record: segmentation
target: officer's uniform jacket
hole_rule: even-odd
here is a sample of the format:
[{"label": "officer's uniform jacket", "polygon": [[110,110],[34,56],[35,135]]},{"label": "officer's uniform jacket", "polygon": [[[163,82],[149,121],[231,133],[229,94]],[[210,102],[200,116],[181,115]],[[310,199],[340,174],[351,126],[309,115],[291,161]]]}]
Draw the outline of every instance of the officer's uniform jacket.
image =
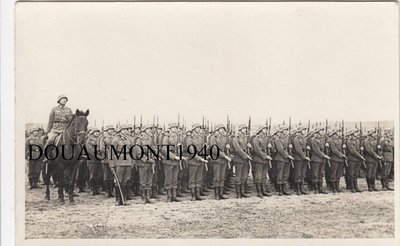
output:
[{"label": "officer's uniform jacket", "polygon": [[343,153],[341,152],[342,146],[341,138],[340,140],[337,136],[333,136],[328,139],[328,143],[330,152],[331,161],[339,162],[343,162],[344,160],[342,157]]},{"label": "officer's uniform jacket", "polygon": [[90,158],[86,161],[89,163],[99,163],[100,165],[101,161],[98,159],[102,159],[103,157],[99,155],[100,150],[98,145],[97,147],[96,146],[97,155],[95,152],[95,146],[99,144],[98,143],[99,140],[100,139],[93,136],[88,136],[85,143],[85,146],[87,150],[89,157]]},{"label": "officer's uniform jacket", "polygon": [[294,150],[293,155],[292,155],[295,161],[302,161],[306,159],[306,146],[307,148],[306,140],[303,135],[298,134],[293,140],[293,144]]},{"label": "officer's uniform jacket", "polygon": [[259,163],[268,164],[267,155],[268,141],[267,137],[263,134],[258,134],[254,137],[253,142],[253,150],[254,148],[253,155],[253,161]]},{"label": "officer's uniform jacket", "polygon": [[[193,131],[191,136],[188,137],[186,143],[188,148],[192,148],[194,147],[189,147],[190,145],[194,145],[196,148],[197,153],[199,153],[204,146],[204,139],[202,135],[197,133],[194,131]],[[197,154],[192,159],[188,159],[187,163],[190,165],[200,165],[202,164],[201,159],[204,157]],[[193,150],[194,149],[190,150],[193,151]]]},{"label": "officer's uniform jacket", "polygon": [[57,133],[61,133],[66,127],[67,126],[72,115],[72,112],[70,108],[66,107],[62,107],[59,105],[53,108],[52,109],[49,118],[49,120],[47,128],[47,132],[53,131],[53,132]]},{"label": "officer's uniform jacket", "polygon": [[367,137],[363,142],[365,156],[366,162],[370,162],[375,163],[378,159],[379,155],[373,150],[377,149],[377,141],[371,137]]},{"label": "officer's uniform jacket", "polygon": [[[151,135],[147,135],[145,132],[141,137],[137,139],[135,148],[135,155],[136,155],[135,159],[138,159],[135,164],[139,167],[144,166],[150,166],[155,164],[155,159],[154,161],[155,156],[152,153],[148,148],[149,145],[152,148],[156,154],[157,152],[156,146],[154,146],[153,140]],[[141,146],[143,150],[143,155],[140,159],[141,154],[142,156],[141,150],[139,146]]]},{"label": "officer's uniform jacket", "polygon": [[349,161],[359,161],[362,159],[362,155],[360,153],[360,148],[357,140],[353,138],[349,138],[351,139],[347,140],[346,144],[348,151],[348,152],[347,156]]},{"label": "officer's uniform jacket", "polygon": [[380,142],[380,144],[382,148],[382,154],[385,162],[394,162],[393,146],[393,142],[391,139],[387,138],[383,138]]},{"label": "officer's uniform jacket", "polygon": [[289,140],[287,136],[279,137],[277,136],[274,141],[276,150],[276,154],[274,159],[275,161],[288,162],[289,156],[288,149],[289,151]]},{"label": "officer's uniform jacket", "polygon": [[[109,157],[109,165],[111,169],[111,167],[122,166],[131,166],[131,158],[129,154],[129,150],[131,146],[131,142],[128,136],[121,133],[117,133],[114,137],[112,141],[112,144],[115,150],[115,151],[111,150],[111,153]],[[116,154],[120,154],[119,158],[117,158]],[[125,148],[125,155],[124,157],[124,153],[123,148]]]},{"label": "officer's uniform jacket", "polygon": [[[226,148],[227,142],[227,137],[219,133],[215,133],[210,136],[209,144],[210,142],[210,147],[214,145],[218,146],[218,147],[220,151],[219,154],[220,152],[219,158],[215,160],[213,160],[213,163],[227,163],[227,160],[224,158],[227,154]],[[210,151],[210,149],[207,150]]]},{"label": "officer's uniform jacket", "polygon": [[[180,157],[178,144],[182,143],[181,142],[176,133],[170,132],[171,133],[167,134],[163,137],[162,143],[163,145],[162,149],[162,153],[164,157],[162,163],[166,165],[179,165],[179,161],[174,159],[176,158],[174,157]],[[169,147],[169,151],[167,151],[167,146],[165,145],[173,145]]]},{"label": "officer's uniform jacket", "polygon": [[236,164],[246,164],[248,163],[246,149],[247,151],[247,143],[248,143],[247,139],[247,135],[244,134],[240,132],[234,137],[233,142],[233,148],[235,153],[234,158],[235,165]]},{"label": "officer's uniform jacket", "polygon": [[40,150],[41,148],[44,153],[44,142],[42,138],[32,136],[28,137],[25,143],[26,160],[27,159],[29,159],[30,146],[28,145],[37,145],[41,147],[33,146],[31,147],[32,151],[31,155],[33,160],[40,159],[38,160],[43,159],[43,154],[41,158],[37,158],[40,156]]},{"label": "officer's uniform jacket", "polygon": [[100,156],[99,158],[103,159],[106,154],[106,157],[103,161],[102,159],[102,163],[108,164],[110,153],[112,143],[113,139],[113,135],[108,133],[106,130],[100,137],[99,142]]},{"label": "officer's uniform jacket", "polygon": [[320,163],[324,161],[324,155],[323,150],[325,146],[324,143],[324,141],[316,136],[313,136],[311,139],[311,149],[312,153],[311,160],[313,162],[318,162]]}]

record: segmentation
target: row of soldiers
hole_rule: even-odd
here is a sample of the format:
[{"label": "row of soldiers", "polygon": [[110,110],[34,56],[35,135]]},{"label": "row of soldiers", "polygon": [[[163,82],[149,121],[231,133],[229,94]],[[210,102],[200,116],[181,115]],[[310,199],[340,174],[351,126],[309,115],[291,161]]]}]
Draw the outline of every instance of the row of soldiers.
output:
[{"label": "row of soldiers", "polygon": [[[308,182],[308,188],[316,193],[327,194],[323,186],[324,177],[332,193],[340,192],[340,178],[345,176],[346,188],[354,192],[361,192],[357,182],[361,168],[365,169],[368,191],[378,191],[375,182],[378,172],[383,190],[393,190],[389,186],[388,177],[393,165],[394,157],[393,132],[390,128],[382,131],[370,130],[360,139],[360,130],[352,129],[344,133],[343,128],[333,129],[318,127],[310,131],[309,127],[301,126],[293,130],[284,125],[272,132],[268,125],[259,127],[252,137],[249,133],[249,125],[238,125],[237,134],[233,134],[229,126],[220,124],[215,126],[211,133],[204,125],[193,124],[191,129],[185,131],[183,127],[176,123],[170,123],[167,129],[151,125],[138,126],[122,125],[116,129],[110,125],[101,130],[97,128],[90,128],[86,143],[89,154],[93,157],[86,162],[89,172],[89,182],[93,195],[99,194],[100,186],[105,189],[109,197],[116,196],[116,205],[123,205],[135,195],[141,195],[144,203],[152,203],[151,198],[166,194],[168,202],[181,202],[182,193],[191,192],[191,200],[202,200],[207,193],[207,188],[213,188],[215,199],[227,199],[230,189],[234,188],[237,198],[248,197],[252,190],[248,180],[251,173],[258,197],[271,196],[272,186],[279,195],[290,195],[289,185],[294,188],[297,195],[308,194],[303,183]],[[218,146],[219,158],[213,160],[209,157],[197,155],[192,159],[188,160],[189,153],[185,153],[181,159],[176,148],[170,150],[162,149],[161,158],[149,158],[145,155],[141,160],[127,159],[110,159],[112,153],[107,153],[108,158],[98,162],[94,156],[94,146],[98,144],[100,151],[110,151],[103,146],[114,145],[119,152],[122,146],[131,146],[136,144],[142,146],[171,145],[176,146],[183,145],[183,149],[187,151],[187,146],[194,145],[198,151],[205,146]],[[36,187],[40,171],[40,161],[30,160],[28,177],[32,188]],[[27,143],[37,143],[41,130],[33,127],[31,136],[27,139]],[[169,159],[164,158],[167,154],[169,150]],[[234,187],[230,185],[233,178]]]}]

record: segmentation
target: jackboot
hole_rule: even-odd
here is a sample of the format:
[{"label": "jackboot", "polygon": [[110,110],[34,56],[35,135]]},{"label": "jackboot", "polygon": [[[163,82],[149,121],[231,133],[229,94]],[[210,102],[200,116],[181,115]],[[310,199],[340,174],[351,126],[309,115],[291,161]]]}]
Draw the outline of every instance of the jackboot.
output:
[{"label": "jackboot", "polygon": [[386,187],[386,181],[383,179],[381,179],[382,191],[387,191],[388,189]]},{"label": "jackboot", "polygon": [[172,190],[172,199],[170,199],[174,202],[182,202],[182,199],[178,198],[177,195],[177,190],[178,189],[174,188]]},{"label": "jackboot", "polygon": [[355,193],[356,191],[355,187],[354,182],[349,182],[349,187],[352,193]]},{"label": "jackboot", "polygon": [[172,193],[171,195],[172,191],[171,189],[165,189],[167,196],[167,203],[170,202],[172,202]]},{"label": "jackboot", "polygon": [[240,191],[241,197],[248,198],[249,198],[249,194],[248,196],[245,192],[245,185],[244,184],[240,184]]},{"label": "jackboot", "polygon": [[196,200],[200,201],[204,199],[203,198],[202,199],[200,195],[202,188],[200,187],[196,187],[195,189],[196,191],[195,196]]},{"label": "jackboot", "polygon": [[96,196],[96,190],[95,192],[96,188],[96,184],[97,185],[94,179],[93,181],[92,179],[91,184],[91,189],[93,197],[95,194]]},{"label": "jackboot", "polygon": [[29,182],[30,188],[28,189],[33,189],[34,187],[32,178],[29,178]]},{"label": "jackboot", "polygon": [[176,190],[176,196],[179,197],[183,197],[182,192],[181,194],[182,186],[181,184],[178,184],[178,188]]},{"label": "jackboot", "polygon": [[199,195],[202,196],[206,196],[209,194],[205,193],[209,191],[205,189],[204,190],[204,185],[203,187],[199,187]]},{"label": "jackboot", "polygon": [[164,187],[162,187],[158,189],[158,195],[166,195],[166,193]]},{"label": "jackboot", "polygon": [[154,199],[158,198],[157,191],[157,186],[152,186],[151,190],[151,194],[150,198],[154,198]]},{"label": "jackboot", "polygon": [[318,182],[318,189],[320,194],[328,194],[328,192],[324,190],[326,189],[323,188],[323,182]]},{"label": "jackboot", "polygon": [[223,188],[225,187],[221,186],[219,187],[218,188],[218,195],[220,199],[228,199],[228,196],[224,195],[223,192],[224,189]]},{"label": "jackboot", "polygon": [[214,196],[216,200],[217,200],[221,199],[219,198],[218,189],[220,187],[214,186]]},{"label": "jackboot", "polygon": [[330,185],[331,191],[332,193],[336,193],[336,182],[334,181],[330,181]]},{"label": "jackboot", "polygon": [[379,191],[379,189],[377,189],[375,185],[375,181],[376,179],[375,178],[371,178],[371,181],[372,185],[371,186],[373,191]]},{"label": "jackboot", "polygon": [[249,184],[248,185],[247,179],[244,184],[244,192],[247,194],[251,194],[252,192],[253,187]]},{"label": "jackboot", "polygon": [[282,187],[282,191],[284,195],[291,195],[293,194],[286,189],[286,184],[283,184]]},{"label": "jackboot", "polygon": [[235,184],[236,195],[237,199],[240,199],[241,198],[240,185],[239,184]]},{"label": "jackboot", "polygon": [[388,191],[393,191],[394,189],[389,187],[389,181],[390,180],[386,179],[385,180],[386,187]]},{"label": "jackboot", "polygon": [[296,193],[297,195],[301,195],[301,193],[300,182],[296,182],[295,185],[296,189]]},{"label": "jackboot", "polygon": [[257,183],[255,184],[257,193],[257,197],[263,198],[263,194],[261,192],[261,184],[259,183]]},{"label": "jackboot", "polygon": [[318,182],[313,182],[314,192],[314,194],[319,194],[319,187]]},{"label": "jackboot", "polygon": [[154,203],[150,200],[151,194],[151,189],[146,189],[145,192],[146,194],[145,199],[145,203],[152,204]]},{"label": "jackboot", "polygon": [[281,184],[277,184],[278,195],[281,196],[283,195],[283,185]]},{"label": "jackboot", "polygon": [[113,182],[109,182],[107,186],[107,195],[110,199],[110,197],[114,197],[113,194],[114,183]]},{"label": "jackboot", "polygon": [[358,184],[357,178],[355,178],[353,182],[354,182],[354,187],[357,193],[358,192],[363,192],[359,189]]},{"label": "jackboot", "polygon": [[338,180],[334,182],[336,183],[335,184],[336,190],[338,193],[342,192],[342,190],[340,188],[340,181]]},{"label": "jackboot", "polygon": [[261,192],[263,196],[267,196],[268,197],[273,195],[269,193],[271,192],[267,192],[269,191],[265,189],[263,185],[261,185],[260,188],[261,188]]},{"label": "jackboot", "polygon": [[141,197],[141,199],[144,205],[146,202],[146,193],[144,189],[140,189],[142,190]]},{"label": "jackboot", "polygon": [[367,177],[366,178],[368,189],[368,191],[370,192],[374,191],[372,189],[371,179]]},{"label": "jackboot", "polygon": [[191,201],[196,201],[196,192],[195,188],[192,188],[190,189],[191,193]]},{"label": "jackboot", "polygon": [[309,193],[304,190],[303,187],[303,183],[301,182],[299,183],[300,189],[300,193],[303,195],[309,195]]}]

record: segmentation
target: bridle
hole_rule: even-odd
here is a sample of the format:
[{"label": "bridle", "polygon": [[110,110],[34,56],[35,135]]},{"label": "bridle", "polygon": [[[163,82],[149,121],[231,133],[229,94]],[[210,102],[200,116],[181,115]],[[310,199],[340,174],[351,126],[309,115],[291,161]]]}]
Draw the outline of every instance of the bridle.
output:
[{"label": "bridle", "polygon": [[[73,144],[78,145],[82,145],[82,143],[78,143],[78,141],[73,139],[68,129],[66,129],[66,134],[68,138]],[[81,131],[77,132],[76,136],[84,135],[83,139],[85,139],[87,134],[86,131]],[[74,121],[79,117],[77,117],[72,120]],[[76,130],[74,127],[74,131],[76,132]],[[73,122],[72,122],[71,125],[75,123]]]}]

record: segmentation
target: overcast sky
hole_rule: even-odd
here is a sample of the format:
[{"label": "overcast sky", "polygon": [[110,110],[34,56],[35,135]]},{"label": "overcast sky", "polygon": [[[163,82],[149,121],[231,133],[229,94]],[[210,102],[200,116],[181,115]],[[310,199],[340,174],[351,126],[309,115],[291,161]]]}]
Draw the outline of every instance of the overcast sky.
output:
[{"label": "overcast sky", "polygon": [[159,115],[160,123],[176,120],[179,111],[188,123],[196,121],[200,122],[203,115],[215,122],[225,122],[227,113],[235,123],[245,123],[251,114],[254,123],[263,123],[268,115],[276,122],[292,117],[293,121],[324,121],[326,117],[333,120],[395,120],[398,110],[398,6],[394,3],[67,3],[25,3],[17,3],[16,46],[17,105],[25,116],[26,122],[47,122],[49,113],[59,94],[66,94],[69,98],[68,106],[72,108],[90,109],[89,121],[91,125],[96,119],[98,127],[104,118],[105,123],[133,122],[133,116],[143,115],[144,123],[152,121],[153,114]]}]

